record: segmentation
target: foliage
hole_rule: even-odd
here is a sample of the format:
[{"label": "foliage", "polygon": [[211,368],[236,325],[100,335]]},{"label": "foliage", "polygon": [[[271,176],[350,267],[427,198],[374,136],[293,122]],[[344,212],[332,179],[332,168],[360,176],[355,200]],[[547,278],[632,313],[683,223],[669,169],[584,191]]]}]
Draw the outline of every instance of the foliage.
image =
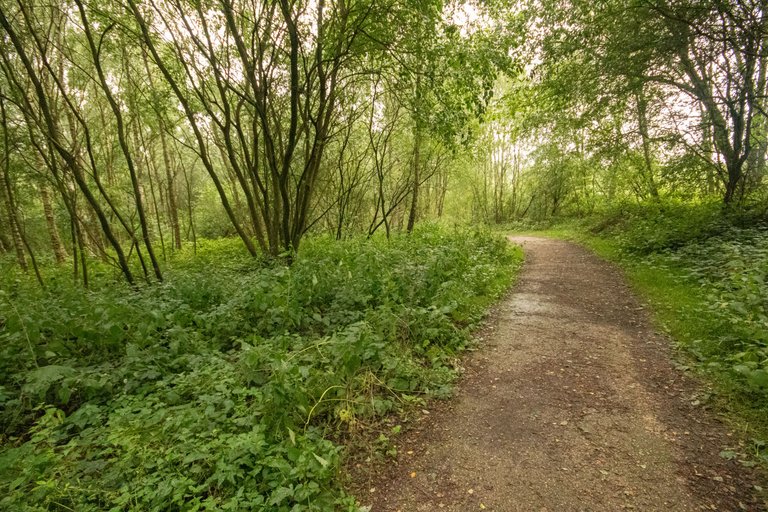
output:
[{"label": "foliage", "polygon": [[482,316],[487,305],[507,287],[521,257],[502,239],[483,232],[452,232],[427,226],[406,237],[338,242],[323,238],[310,238],[292,266],[252,260],[240,244],[229,240],[201,242],[198,257],[178,252],[163,284],[137,289],[105,280],[90,292],[60,280],[47,290],[4,287],[0,295],[0,418],[4,434],[0,462],[0,508],[11,510],[357,510],[353,500],[339,489],[337,475],[344,448],[339,444],[342,433],[359,431],[369,421],[430,396],[447,396],[456,373],[455,356],[468,344],[467,329]]},{"label": "foliage", "polygon": [[629,0],[573,1],[545,0],[518,3],[526,37],[514,50],[528,66],[506,83],[497,80],[497,92],[486,116],[498,121],[482,125],[485,135],[474,149],[479,157],[473,211],[479,221],[502,223],[522,218],[538,219],[563,215],[587,215],[631,201],[667,203],[672,200],[719,201],[737,208],[764,197],[766,188],[766,65],[766,21],[761,4],[736,1],[661,2]]},{"label": "foliage", "polygon": [[755,228],[732,230],[725,234],[683,246],[679,250],[662,256],[662,261],[671,265],[682,266],[685,270],[689,281],[698,285],[705,294],[706,305],[702,313],[708,316],[719,325],[708,340],[695,340],[694,354],[712,369],[734,372],[733,377],[764,406],[768,407],[768,287],[768,230]]},{"label": "foliage", "polygon": [[603,255],[622,264],[631,280],[652,303],[660,325],[671,334],[689,356],[689,365],[703,372],[714,385],[723,406],[731,411],[742,429],[756,439],[752,455],[768,461],[764,440],[768,434],[768,225],[761,212],[742,209],[735,211],[724,210],[716,205],[654,203],[619,207],[567,225],[565,233],[580,232],[579,238]]},{"label": "foliage", "polygon": [[[306,234],[333,233],[338,239],[378,231],[412,230],[417,219],[441,216],[451,171],[483,115],[496,77],[514,65],[508,49],[515,44],[515,28],[504,21],[516,16],[510,9],[441,1],[409,1],[241,2],[131,0],[120,5],[94,0],[74,0],[68,3],[40,0],[31,5],[0,1],[0,146],[7,157],[0,160],[0,255],[14,255],[21,270],[39,272],[37,262],[51,257],[73,265],[73,275],[87,287],[92,259],[111,263],[130,282],[144,280],[163,281],[163,260],[197,238],[238,237],[254,259],[297,251]],[[469,8],[475,20],[455,15]]]},{"label": "foliage", "polygon": [[585,220],[587,224],[594,223],[590,228],[592,233],[609,237],[615,241],[620,249],[628,253],[643,255],[664,251],[671,251],[699,241],[704,241],[714,236],[727,233],[739,219],[724,216],[722,207],[715,203],[705,203],[697,205],[682,202],[666,201],[662,203],[651,202],[635,204],[625,203],[608,208],[591,219]]}]

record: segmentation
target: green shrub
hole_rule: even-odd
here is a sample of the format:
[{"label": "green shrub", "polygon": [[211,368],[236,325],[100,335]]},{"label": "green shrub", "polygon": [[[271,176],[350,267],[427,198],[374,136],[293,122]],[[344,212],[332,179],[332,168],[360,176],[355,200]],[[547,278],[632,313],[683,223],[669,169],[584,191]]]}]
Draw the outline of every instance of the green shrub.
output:
[{"label": "green shrub", "polygon": [[466,345],[468,329],[508,285],[521,257],[501,238],[482,232],[448,232],[426,225],[410,236],[342,242],[321,238],[309,240],[291,267],[250,259],[229,239],[200,243],[197,255],[176,253],[165,283],[136,290],[103,278],[88,292],[59,279],[46,291],[24,286],[0,293],[0,422],[4,436],[0,456],[0,508],[11,510],[356,510],[355,502],[339,488],[340,434],[427,396],[448,396],[455,375],[454,358]]}]

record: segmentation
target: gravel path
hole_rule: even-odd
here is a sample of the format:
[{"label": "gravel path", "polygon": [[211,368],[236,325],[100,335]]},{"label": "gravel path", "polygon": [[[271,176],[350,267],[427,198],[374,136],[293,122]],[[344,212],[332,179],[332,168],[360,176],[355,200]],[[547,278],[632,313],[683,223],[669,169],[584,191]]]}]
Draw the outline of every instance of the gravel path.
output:
[{"label": "gravel path", "polygon": [[519,236],[510,240],[524,246],[527,260],[516,287],[500,305],[483,333],[480,349],[465,360],[466,371],[455,399],[426,412],[398,442],[398,459],[384,467],[360,469],[356,485],[360,502],[371,506],[371,512],[466,511],[636,511],[768,510],[755,491],[757,476],[734,461],[726,461],[717,454],[736,442],[714,414],[695,404],[696,385],[673,366],[667,340],[653,331],[645,312],[616,269],[576,245],[561,241]]}]

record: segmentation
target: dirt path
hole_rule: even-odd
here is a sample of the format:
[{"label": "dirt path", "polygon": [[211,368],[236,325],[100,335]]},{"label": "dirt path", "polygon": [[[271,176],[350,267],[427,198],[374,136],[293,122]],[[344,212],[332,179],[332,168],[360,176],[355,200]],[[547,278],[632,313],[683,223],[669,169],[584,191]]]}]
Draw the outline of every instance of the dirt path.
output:
[{"label": "dirt path", "polygon": [[423,415],[416,427],[399,440],[399,459],[359,481],[359,500],[376,512],[453,511],[620,511],[768,510],[762,499],[756,497],[754,475],[736,462],[723,460],[717,453],[734,440],[713,414],[695,405],[695,386],[671,365],[667,340],[653,332],[642,308],[615,269],[583,249],[567,242],[521,237],[512,240],[525,246],[526,264],[514,290],[498,308],[493,321],[485,331],[483,347],[469,358],[457,398]]}]

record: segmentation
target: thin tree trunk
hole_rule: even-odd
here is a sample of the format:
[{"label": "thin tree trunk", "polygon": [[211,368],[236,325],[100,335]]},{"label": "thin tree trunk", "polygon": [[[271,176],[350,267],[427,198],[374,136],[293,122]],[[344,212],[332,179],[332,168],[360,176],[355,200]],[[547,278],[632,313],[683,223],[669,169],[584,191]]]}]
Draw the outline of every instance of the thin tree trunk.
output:
[{"label": "thin tree trunk", "polygon": [[87,289],[89,284],[86,248],[83,231],[82,224],[77,214],[77,209],[76,204],[73,200],[71,215],[71,232],[73,240],[74,277],[77,282],[77,259],[76,254],[79,253],[80,263],[82,271],[82,277],[83,287]]},{"label": "thin tree trunk", "polygon": [[79,280],[78,247],[78,239],[76,231],[76,220],[73,215],[70,218],[70,234],[72,246],[73,264],[73,283],[77,284]]},{"label": "thin tree trunk", "polygon": [[18,219],[12,193],[12,189],[8,173],[8,160],[9,158],[6,152],[2,172],[2,191],[0,191],[0,200],[5,206],[11,237],[19,266],[25,271],[29,270],[29,266],[25,255],[23,242]]},{"label": "thin tree trunk", "polygon": [[642,141],[644,164],[645,166],[642,172],[643,179],[645,182],[647,190],[651,197],[655,200],[659,199],[658,189],[653,174],[653,166],[651,152],[651,145],[648,127],[647,108],[647,100],[643,95],[642,91],[635,91],[635,95],[638,126]]},{"label": "thin tree trunk", "polygon": [[168,208],[169,219],[173,235],[174,248],[178,250],[182,249],[182,241],[180,224],[178,214],[178,202],[176,197],[176,193],[174,185],[174,179],[170,154],[167,144],[165,129],[161,121],[160,134],[161,147],[163,158],[163,164],[165,168],[166,184],[166,194],[168,202]]},{"label": "thin tree trunk", "polygon": [[22,242],[26,250],[29,255],[30,259],[34,272],[36,278],[41,288],[46,288],[40,272],[37,260],[31,247],[26,237],[23,232],[19,229]]},{"label": "thin tree trunk", "polygon": [[0,95],[0,121],[3,132],[3,160],[0,169],[2,183],[0,183],[0,202],[4,204],[5,208],[12,240],[18,263],[24,271],[28,271],[28,264],[25,256],[23,243],[17,213],[13,196],[13,191],[10,180],[10,142],[5,105],[3,98]]},{"label": "thin tree trunk", "polygon": [[407,226],[407,232],[410,233],[413,231],[417,218],[419,204],[420,182],[421,160],[421,130],[417,127],[414,134],[413,169],[411,202]]},{"label": "thin tree trunk", "polygon": [[150,52],[155,63],[169,85],[172,89],[182,108],[193,132],[198,145],[199,154],[203,164],[217,190],[223,207],[230,221],[249,252],[255,258],[259,253],[248,235],[238,221],[227,196],[224,188],[210,158],[204,136],[196,122],[195,113],[189,101],[188,97],[184,95],[178,83],[169,70],[157,49],[150,34],[147,22],[135,0],[128,0],[127,4],[131,13],[136,21],[141,32],[141,36]]},{"label": "thin tree trunk", "polygon": [[40,194],[49,235],[55,258],[58,264],[64,263],[67,258],[66,250],[60,236],[58,228],[55,219],[50,191],[46,183],[40,184]]},{"label": "thin tree trunk", "polygon": [[117,128],[118,141],[126,161],[132,185],[135,203],[141,228],[143,241],[157,280],[162,281],[163,277],[152,246],[148,223],[143,205],[141,189],[133,156],[128,144],[125,126],[122,111],[113,94],[107,82],[101,63],[99,51],[94,42],[89,21],[86,15],[85,9],[81,0],[75,0],[83,23],[84,31],[100,83],[114,116]]},{"label": "thin tree trunk", "polygon": [[[174,249],[180,250],[182,246],[181,230],[178,213],[178,203],[174,183],[174,178],[173,167],[166,137],[166,126],[161,112],[158,112],[159,132],[166,182],[165,196],[167,197],[168,203],[167,209],[168,217],[172,232]],[[149,68],[148,57],[146,51],[142,50],[142,55],[143,61],[150,87],[154,90],[155,86],[152,72]]]},{"label": "thin tree trunk", "polygon": [[193,243],[193,253],[196,254],[197,249],[197,245],[195,225],[193,213],[193,197],[191,183],[186,171],[187,170],[182,169],[186,187],[187,195],[187,210],[189,226],[188,238],[191,233],[191,239]]},{"label": "thin tree trunk", "polygon": [[86,183],[76,158],[64,147],[55,124],[54,115],[50,108],[43,86],[19,36],[13,28],[2,9],[0,9],[0,23],[8,36],[32,83],[47,133],[52,143],[66,164],[72,171],[73,176],[86,199],[98,217],[103,231],[116,253],[121,270],[129,283],[134,285],[134,279],[127,260],[118,240],[111,228],[108,220]]},{"label": "thin tree trunk", "polygon": [[4,189],[0,185],[0,252],[6,253],[13,250],[13,243],[10,230],[10,221],[7,217],[7,210],[4,198]]},{"label": "thin tree trunk", "polygon": [[422,133],[420,116],[422,115],[421,110],[421,75],[419,74],[416,79],[415,92],[416,96],[414,114],[414,134],[413,161],[412,192],[410,210],[407,225],[407,232],[412,233],[418,216],[421,167]]},{"label": "thin tree trunk", "polygon": [[[156,169],[154,158],[154,152],[151,148],[147,148],[147,144],[141,136],[137,125],[135,132],[137,138],[135,143],[137,147],[143,146],[149,153],[144,160],[147,172],[146,173],[148,179],[156,227],[160,242],[163,260],[167,261],[165,239],[163,231],[160,212],[161,210],[158,202],[153,175]],[[139,142],[139,136],[141,139]]]}]

